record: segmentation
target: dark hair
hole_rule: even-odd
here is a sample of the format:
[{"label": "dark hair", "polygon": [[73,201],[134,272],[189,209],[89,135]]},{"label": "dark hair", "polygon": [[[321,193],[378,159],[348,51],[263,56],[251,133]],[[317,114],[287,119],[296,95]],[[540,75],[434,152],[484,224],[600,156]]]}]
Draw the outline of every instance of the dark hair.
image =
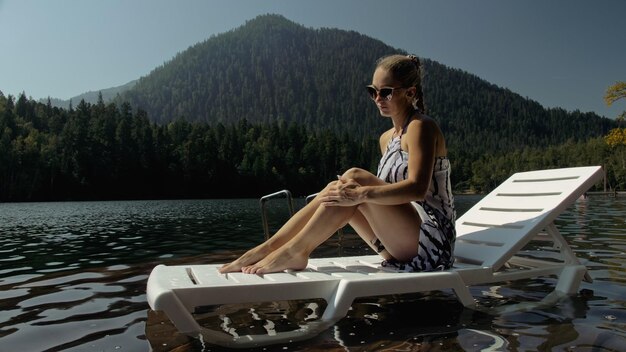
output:
[{"label": "dark hair", "polygon": [[423,68],[419,59],[414,55],[398,55],[391,55],[380,58],[376,63],[376,68],[381,68],[386,70],[391,73],[394,79],[402,85],[402,87],[416,87],[416,95],[413,102],[414,107],[424,114],[426,111],[423,94],[422,83]]}]

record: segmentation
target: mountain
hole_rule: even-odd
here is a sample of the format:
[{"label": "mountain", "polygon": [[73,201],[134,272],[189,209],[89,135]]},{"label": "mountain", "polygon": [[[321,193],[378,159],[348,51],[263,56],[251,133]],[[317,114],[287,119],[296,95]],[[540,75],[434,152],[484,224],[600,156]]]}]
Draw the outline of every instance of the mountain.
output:
[{"label": "mountain", "polygon": [[[404,52],[356,32],[329,28],[315,29],[307,28],[278,15],[263,15],[249,21],[239,28],[208,39],[189,48],[138,80],[132,88],[120,94],[118,102],[128,101],[132,106],[146,111],[151,120],[162,124],[181,118],[190,121],[231,124],[244,119],[253,124],[280,120],[297,122],[313,129],[325,129],[373,138],[389,126],[389,121],[381,118],[364,92],[364,86],[370,82],[376,59],[387,54]],[[506,152],[530,146],[537,147],[561,144],[569,140],[582,141],[605,134],[616,123],[593,113],[569,112],[562,109],[545,109],[539,103],[492,84],[472,74],[445,66],[435,61],[423,59],[426,73],[424,77],[425,99],[430,115],[437,119],[445,133],[451,150],[468,171],[469,163],[485,153]]]},{"label": "mountain", "polygon": [[369,82],[374,60],[391,51],[387,45],[357,33],[330,29],[311,30],[294,23],[280,16],[265,15],[250,21],[238,29],[213,37],[186,50],[138,81],[134,88],[122,94],[121,99],[147,111],[151,119],[164,124],[181,116],[191,121],[232,123],[244,118],[251,122],[266,122],[280,119],[299,122],[312,127],[322,126],[338,130],[357,125],[366,130],[383,125],[364,93],[364,86]]},{"label": "mountain", "polygon": [[[82,100],[88,103],[94,104],[98,102],[99,96],[101,93],[103,101],[107,102],[113,100],[117,95],[134,87],[138,80],[134,80],[122,85],[97,91],[90,91],[71,98],[67,100],[64,100],[56,98],[49,98],[52,106],[66,109],[69,108],[70,104],[76,105]],[[46,103],[48,99],[39,99],[40,102]]]}]

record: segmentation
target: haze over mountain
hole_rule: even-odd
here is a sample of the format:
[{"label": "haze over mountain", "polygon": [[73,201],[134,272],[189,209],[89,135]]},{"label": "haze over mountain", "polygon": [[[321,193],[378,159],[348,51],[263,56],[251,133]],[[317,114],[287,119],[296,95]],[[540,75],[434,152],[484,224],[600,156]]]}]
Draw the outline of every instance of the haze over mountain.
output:
[{"label": "haze over mountain", "polygon": [[[103,101],[107,102],[112,100],[119,94],[130,89],[136,84],[137,80],[132,81],[120,86],[108,88],[97,91],[90,91],[71,98],[67,100],[49,97],[52,106],[68,109],[71,104],[76,104],[83,100],[88,103],[94,104],[98,102],[99,97],[102,96]],[[48,99],[39,99],[40,102],[46,103]]]}]

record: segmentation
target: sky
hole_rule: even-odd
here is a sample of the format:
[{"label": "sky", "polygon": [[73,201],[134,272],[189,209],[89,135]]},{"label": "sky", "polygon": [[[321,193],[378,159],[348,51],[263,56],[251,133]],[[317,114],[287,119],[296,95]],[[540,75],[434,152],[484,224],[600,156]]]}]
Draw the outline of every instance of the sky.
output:
[{"label": "sky", "polygon": [[626,81],[626,27],[624,23],[626,1],[621,0],[367,0],[115,0],[0,0],[0,92],[17,96],[23,92],[35,99],[50,97],[68,99],[88,91],[95,91],[121,85],[145,75],[194,44],[236,28],[262,14],[279,14],[308,28],[336,28],[355,31],[380,40],[391,46],[473,74],[492,83],[534,100],[548,108],[559,107],[569,110],[591,111],[613,119],[626,109],[626,98],[607,107],[603,100],[606,89],[618,81]]}]

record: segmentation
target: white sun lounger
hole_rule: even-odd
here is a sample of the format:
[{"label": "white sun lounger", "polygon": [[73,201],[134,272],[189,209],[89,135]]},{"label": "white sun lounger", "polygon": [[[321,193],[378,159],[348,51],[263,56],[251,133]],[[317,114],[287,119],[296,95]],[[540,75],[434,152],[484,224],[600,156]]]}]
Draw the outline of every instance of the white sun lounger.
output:
[{"label": "white sun lounger", "polygon": [[[237,273],[221,274],[216,270],[222,265],[216,264],[206,265],[156,266],[148,279],[147,298],[152,310],[163,310],[179,331],[215,344],[233,347],[244,347],[304,339],[314,336],[344,317],[355,298],[361,297],[452,289],[463,306],[474,307],[475,301],[469,290],[469,286],[552,275],[558,278],[553,294],[568,295],[576,292],[582,279],[590,280],[585,266],[581,265],[553,222],[561,213],[602,177],[601,167],[578,167],[573,168],[533,171],[514,174],[457,220],[456,262],[453,269],[437,272],[401,273],[380,266],[381,258],[376,255],[349,257],[310,259],[307,269],[260,275]],[[286,333],[258,335],[235,336],[201,327],[191,314],[197,306],[314,299],[323,298],[328,304],[320,319],[297,330]],[[546,258],[529,257],[530,252],[521,250],[532,240],[550,240],[555,251],[540,251],[549,254]]]}]

